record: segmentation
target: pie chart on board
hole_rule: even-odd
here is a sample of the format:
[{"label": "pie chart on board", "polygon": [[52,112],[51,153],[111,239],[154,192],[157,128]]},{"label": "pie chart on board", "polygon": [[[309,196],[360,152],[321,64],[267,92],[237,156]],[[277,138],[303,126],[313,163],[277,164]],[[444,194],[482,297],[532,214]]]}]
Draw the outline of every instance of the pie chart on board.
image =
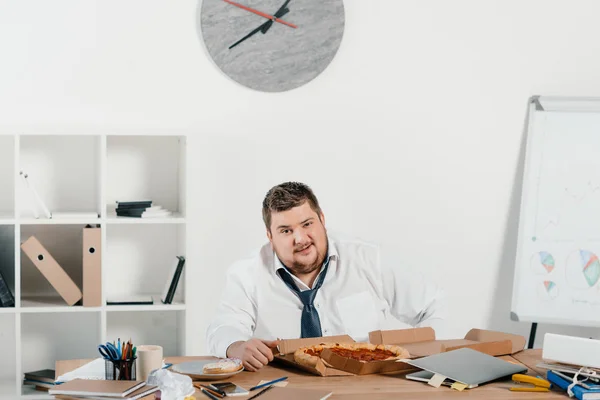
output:
[{"label": "pie chart on board", "polygon": [[543,281],[538,287],[538,295],[542,300],[547,301],[553,300],[557,298],[559,293],[558,288],[555,282],[551,281]]},{"label": "pie chart on board", "polygon": [[590,251],[586,250],[579,250],[571,253],[567,259],[566,278],[568,283],[572,288],[582,290],[591,288],[597,283],[600,277],[600,262],[597,255]]},{"label": "pie chart on board", "polygon": [[533,254],[530,261],[530,265],[534,273],[539,274],[546,274],[550,273],[554,270],[555,266],[555,261],[553,255],[545,251],[541,251]]}]

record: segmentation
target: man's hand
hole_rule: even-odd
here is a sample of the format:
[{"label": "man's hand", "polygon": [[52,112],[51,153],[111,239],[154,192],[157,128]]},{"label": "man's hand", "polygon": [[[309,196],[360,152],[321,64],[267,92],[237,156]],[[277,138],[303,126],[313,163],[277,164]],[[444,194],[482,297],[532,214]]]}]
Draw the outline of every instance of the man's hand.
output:
[{"label": "man's hand", "polygon": [[257,371],[274,359],[272,349],[277,346],[277,341],[269,341],[257,339],[249,339],[251,340],[235,342],[230,345],[227,350],[227,357],[240,359],[243,363],[244,368],[249,371]]}]

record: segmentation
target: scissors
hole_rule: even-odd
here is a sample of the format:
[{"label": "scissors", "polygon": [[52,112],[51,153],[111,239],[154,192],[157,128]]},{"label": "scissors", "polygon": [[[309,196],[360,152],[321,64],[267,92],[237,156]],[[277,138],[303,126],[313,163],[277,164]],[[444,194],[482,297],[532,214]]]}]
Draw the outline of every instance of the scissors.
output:
[{"label": "scissors", "polygon": [[119,360],[119,352],[116,347],[116,346],[109,342],[107,342],[106,345],[102,345],[102,344],[98,346],[98,349],[103,358],[109,360]]}]

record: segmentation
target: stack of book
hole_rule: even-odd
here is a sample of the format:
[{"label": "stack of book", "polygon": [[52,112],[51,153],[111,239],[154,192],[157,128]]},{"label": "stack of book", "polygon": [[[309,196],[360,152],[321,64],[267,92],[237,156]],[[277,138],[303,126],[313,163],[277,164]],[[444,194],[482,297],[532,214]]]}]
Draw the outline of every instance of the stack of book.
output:
[{"label": "stack of book", "polygon": [[55,396],[55,398],[64,400],[100,398],[108,400],[114,398],[130,400],[135,400],[149,395],[159,390],[158,386],[147,385],[145,381],[111,380],[90,380],[76,379],[56,386],[48,391],[48,393]]},{"label": "stack of book", "polygon": [[31,385],[35,386],[35,390],[46,391],[55,387],[55,370],[51,369],[42,370],[25,373],[23,383],[25,385]]},{"label": "stack of book", "polygon": [[122,217],[145,218],[156,218],[165,217],[171,215],[171,211],[167,210],[160,206],[156,205],[152,205],[152,200],[142,200],[138,201],[124,201],[126,202],[117,201],[116,215]]}]

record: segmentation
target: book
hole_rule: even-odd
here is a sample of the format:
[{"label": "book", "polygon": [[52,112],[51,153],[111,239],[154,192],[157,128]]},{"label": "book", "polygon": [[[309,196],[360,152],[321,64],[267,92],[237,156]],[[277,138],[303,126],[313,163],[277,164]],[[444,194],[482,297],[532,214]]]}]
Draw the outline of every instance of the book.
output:
[{"label": "book", "polygon": [[185,262],[185,258],[182,256],[177,256],[175,261],[168,276],[168,278],[162,295],[161,300],[164,304],[171,304],[175,294],[177,287]]},{"label": "book", "polygon": [[117,398],[123,400],[136,400],[142,398],[151,394],[159,390],[159,386],[146,385],[124,397],[107,397],[103,396],[101,397],[91,396],[87,396],[83,398],[79,397],[75,397],[67,395],[60,395],[54,396],[58,399],[65,400],[79,400],[83,399],[92,400],[109,400],[112,398]]},{"label": "book", "polygon": [[8,286],[8,285],[3,276],[0,271],[0,307],[15,307],[14,297]]},{"label": "book", "polygon": [[123,398],[146,385],[145,381],[111,380],[92,380],[76,379],[56,386],[47,392],[52,395],[91,396],[118,397]]},{"label": "book", "polygon": [[24,373],[24,379],[33,381],[38,382],[44,382],[54,384],[55,380],[55,369],[44,369],[41,370],[29,372]]},{"label": "book", "polygon": [[141,208],[150,207],[152,204],[152,200],[143,200],[139,201],[116,201],[117,205],[117,208],[123,209],[126,208]]},{"label": "book", "polygon": [[[583,383],[588,387],[586,388],[578,384],[572,387],[572,391],[575,397],[579,400],[593,400],[600,399],[600,385],[596,384],[591,384],[587,382]],[[569,386],[573,383],[572,379],[566,379],[564,374],[559,374],[553,371],[548,371],[547,376],[548,381],[565,391],[567,391]]]},{"label": "book", "polygon": [[107,305],[153,305],[153,300],[152,296],[146,295],[125,295],[127,296],[113,297],[107,300]]}]

